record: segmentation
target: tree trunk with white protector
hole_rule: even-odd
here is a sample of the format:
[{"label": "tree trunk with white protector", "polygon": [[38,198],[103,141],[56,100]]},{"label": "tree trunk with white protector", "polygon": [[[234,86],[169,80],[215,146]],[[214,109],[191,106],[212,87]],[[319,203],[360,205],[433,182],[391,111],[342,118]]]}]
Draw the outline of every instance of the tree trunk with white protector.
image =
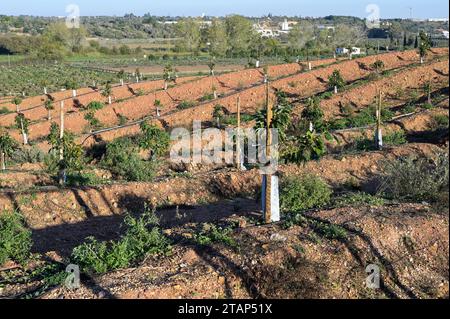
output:
[{"label": "tree trunk with white protector", "polygon": [[3,171],[6,170],[6,162],[5,153],[3,152],[1,152],[1,159],[0,157],[1,164],[1,168]]}]

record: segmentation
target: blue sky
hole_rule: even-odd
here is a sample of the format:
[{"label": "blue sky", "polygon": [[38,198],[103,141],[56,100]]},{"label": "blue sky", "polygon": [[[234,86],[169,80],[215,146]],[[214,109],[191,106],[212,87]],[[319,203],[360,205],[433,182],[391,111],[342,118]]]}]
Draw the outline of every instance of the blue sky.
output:
[{"label": "blue sky", "polygon": [[268,13],[295,16],[353,15],[351,16],[367,17],[366,6],[370,4],[377,4],[380,9],[381,18],[407,18],[411,15],[409,7],[413,7],[413,17],[418,18],[441,18],[448,17],[449,5],[449,0],[335,0],[0,0],[0,14],[15,15],[25,14],[30,15],[53,16],[65,16],[65,7],[69,4],[77,4],[80,8],[81,15],[122,15],[126,13],[133,13],[139,15],[149,12],[156,15],[193,15],[198,16],[204,13],[208,15],[224,15],[234,13],[256,16],[264,15]]}]

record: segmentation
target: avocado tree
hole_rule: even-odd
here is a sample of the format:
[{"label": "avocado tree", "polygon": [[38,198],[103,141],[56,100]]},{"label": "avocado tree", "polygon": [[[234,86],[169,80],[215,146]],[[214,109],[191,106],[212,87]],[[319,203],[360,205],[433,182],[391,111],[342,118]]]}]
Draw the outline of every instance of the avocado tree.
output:
[{"label": "avocado tree", "polygon": [[371,68],[378,74],[380,74],[383,70],[385,66],[384,62],[380,60],[376,60],[372,65],[371,63]]},{"label": "avocado tree", "polygon": [[81,146],[75,143],[75,137],[72,133],[63,131],[56,123],[52,123],[51,126],[49,135],[47,136],[47,140],[51,146],[49,153],[56,158],[59,152],[59,160],[57,160],[57,166],[59,177],[59,181],[60,185],[64,185],[65,183],[67,173],[81,172],[84,163],[83,158],[83,150]]},{"label": "avocado tree", "polygon": [[55,109],[54,108],[53,101],[50,99],[48,99],[44,102],[44,106],[47,111],[48,115],[47,113],[47,119],[49,122],[52,118],[51,117],[51,111]]},{"label": "avocado tree", "polygon": [[328,85],[330,89],[334,89],[334,93],[337,94],[339,89],[345,86],[345,82],[341,75],[340,71],[336,69],[335,69],[328,79]]},{"label": "avocado tree", "polygon": [[0,153],[1,168],[2,170],[6,170],[6,158],[12,155],[13,152],[19,147],[18,144],[8,133],[5,132],[0,135]]},{"label": "avocado tree", "polygon": [[19,113],[15,118],[16,125],[21,131],[23,138],[23,143],[24,145],[28,145],[28,137],[30,120],[26,118],[24,114],[23,113]]},{"label": "avocado tree", "polygon": [[19,97],[14,97],[12,101],[13,104],[16,105],[16,113],[20,113],[20,106],[22,102],[22,99]]},{"label": "avocado tree", "polygon": [[431,105],[432,105],[431,92],[432,94],[432,82],[433,81],[429,80],[423,85],[424,93],[426,94],[427,98],[427,103]]},{"label": "avocado tree", "polygon": [[102,91],[102,94],[103,96],[108,98],[108,104],[112,104],[112,97],[111,99],[112,89],[110,81],[106,82],[105,86]]},{"label": "avocado tree", "polygon": [[156,107],[156,113],[157,117],[160,117],[160,112],[163,107],[163,106],[160,100],[159,99],[155,99],[154,104],[155,109]]},{"label": "avocado tree", "polygon": [[162,156],[168,151],[170,144],[170,137],[168,133],[156,126],[143,121],[140,125],[140,127],[142,134],[139,141],[139,145],[142,149],[151,151],[151,156],[154,161],[158,157]]},{"label": "avocado tree", "polygon": [[423,31],[422,30],[419,34],[419,47],[420,63],[423,64],[424,62],[424,60],[428,52],[431,48],[431,42],[429,36]]},{"label": "avocado tree", "polygon": [[163,73],[164,85],[164,90],[167,91],[169,83],[175,81],[175,74],[174,76],[175,71],[171,64],[167,64],[164,69]]}]

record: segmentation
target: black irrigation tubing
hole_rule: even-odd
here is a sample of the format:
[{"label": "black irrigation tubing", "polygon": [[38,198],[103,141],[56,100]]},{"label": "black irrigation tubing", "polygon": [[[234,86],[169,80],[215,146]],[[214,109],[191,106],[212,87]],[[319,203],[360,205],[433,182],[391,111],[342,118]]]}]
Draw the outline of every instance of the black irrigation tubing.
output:
[{"label": "black irrigation tubing", "polygon": [[[116,126],[109,128],[104,129],[89,133],[86,137],[81,144],[83,145],[89,138],[106,132],[117,130],[128,127],[134,126],[144,122],[150,119],[155,119],[162,120],[166,117],[176,113],[184,110],[175,109],[166,113],[162,116],[158,117],[152,116],[147,116],[139,120],[134,121],[120,126]],[[263,83],[256,83],[241,89],[236,90],[221,96],[218,100],[242,93],[256,87],[260,87],[266,85]],[[287,78],[292,77],[305,73],[310,72],[310,70],[300,70],[300,71],[287,75],[276,78],[275,81],[282,80]],[[341,61],[336,61],[336,62],[329,64],[317,66],[312,70],[315,70],[337,64]],[[215,100],[200,102],[192,108],[199,107],[208,104]]]},{"label": "black irrigation tubing", "polygon": [[[112,131],[119,130],[123,128],[131,127],[142,123],[148,120],[153,119],[162,120],[166,117],[176,113],[184,110],[181,110],[176,109],[166,113],[162,116],[158,118],[154,116],[147,116],[139,120],[134,121],[120,126],[116,126],[109,128],[104,129],[89,133],[86,137],[81,144],[83,145],[89,138],[100,134]],[[265,85],[266,84],[256,83],[240,90],[239,89],[224,95],[219,98],[220,99],[226,98],[237,94],[242,93],[248,90]],[[415,63],[414,64],[397,68],[390,69],[389,71],[398,72],[419,66],[424,64]],[[279,77],[275,79],[275,81],[282,80],[287,78],[296,76],[303,73],[312,72],[309,70],[301,70],[297,72],[292,74]],[[315,70],[327,67],[338,64],[343,61],[351,61],[349,60],[338,60],[332,63],[318,66],[312,69]],[[193,107],[199,107],[210,103],[213,101],[206,101],[198,104]],[[367,77],[347,83],[351,85],[367,79]],[[354,130],[364,128],[368,128],[372,126],[368,126],[366,127],[361,127],[357,128],[345,129],[342,131],[349,130]],[[427,62],[427,65],[431,64],[435,62],[434,60]],[[306,100],[304,99],[300,99],[299,101]],[[333,131],[334,132],[338,132],[341,130]],[[325,93],[326,91],[318,93]]]}]

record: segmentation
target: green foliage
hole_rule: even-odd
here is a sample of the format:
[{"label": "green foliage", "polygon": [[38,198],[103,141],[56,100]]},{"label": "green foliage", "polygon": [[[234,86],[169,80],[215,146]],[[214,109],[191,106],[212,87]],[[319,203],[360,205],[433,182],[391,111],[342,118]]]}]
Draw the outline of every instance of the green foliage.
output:
[{"label": "green foliage", "polygon": [[189,101],[182,101],[181,103],[177,105],[177,109],[182,110],[190,108],[194,106],[195,106],[195,102]]},{"label": "green foliage", "polygon": [[321,236],[330,240],[341,240],[341,241],[346,239],[348,235],[346,230],[342,227],[334,224],[317,221],[311,221],[310,224],[314,230],[316,232]]},{"label": "green foliage", "polygon": [[308,122],[312,122],[315,130],[317,131],[321,131],[323,127],[323,118],[324,114],[320,106],[320,99],[316,97],[313,97],[308,99],[306,106],[302,113],[302,118],[306,120]]},{"label": "green foliage", "polygon": [[372,65],[371,63],[371,68],[375,70],[378,74],[379,73],[383,70],[385,66],[384,62],[380,60],[376,60]]},{"label": "green foliage", "polygon": [[80,266],[81,270],[86,273],[102,274],[106,272],[129,267],[140,262],[150,255],[160,255],[169,253],[171,249],[169,240],[163,235],[159,227],[157,218],[153,212],[146,210],[146,212],[138,218],[127,215],[124,220],[124,223],[127,228],[126,232],[118,241],[98,242],[95,238],[91,237],[87,238],[87,242],[73,249],[71,261]]},{"label": "green foliage", "polygon": [[385,200],[380,197],[374,196],[370,194],[362,192],[357,192],[355,193],[347,193],[343,195],[339,196],[333,200],[334,206],[339,207],[345,207],[352,206],[359,207],[364,205],[373,206],[382,206],[385,204]]},{"label": "green foliage", "polygon": [[406,134],[404,130],[397,130],[399,131],[395,131],[389,134],[386,134],[383,138],[384,143],[387,145],[396,146],[404,144],[408,143],[407,142]]},{"label": "green foliage", "polygon": [[345,80],[343,79],[339,70],[334,70],[333,72],[328,79],[328,85],[330,89],[334,89],[336,86],[338,89],[345,86]]},{"label": "green foliage", "polygon": [[169,148],[170,144],[170,136],[168,133],[154,125],[150,125],[146,122],[142,122],[140,125],[140,128],[143,134],[140,139],[139,146],[143,149],[152,151],[153,156],[158,157],[164,156],[167,152]]},{"label": "green foliage", "polygon": [[326,154],[326,148],[323,135],[308,131],[306,133],[300,136],[294,136],[290,143],[286,143],[280,150],[281,158],[285,160],[286,162],[299,164],[304,163],[311,160],[317,160]]},{"label": "green foliage", "polygon": [[450,116],[441,114],[443,115],[437,114],[439,115],[435,115],[432,117],[430,125],[433,130],[442,129],[448,129],[449,127],[449,117]]},{"label": "green foliage", "polygon": [[88,123],[88,124],[91,129],[97,129],[101,127],[101,123],[100,122],[95,116],[95,112],[93,111],[89,111],[84,115],[84,119],[89,122]]},{"label": "green foliage", "polygon": [[431,40],[429,36],[423,31],[420,31],[419,36],[419,53],[421,57],[425,57],[427,54],[427,53],[431,48]]},{"label": "green foliage", "polygon": [[230,227],[223,228],[209,223],[207,224],[203,224],[203,228],[202,231],[194,235],[194,238],[197,243],[201,245],[209,245],[213,243],[222,243],[231,247],[236,248],[237,244],[235,240],[230,236],[234,230]]},{"label": "green foliage", "polygon": [[[348,116],[344,118],[338,119],[333,120],[328,123],[329,128],[335,130],[348,128],[352,128],[363,127],[372,124],[376,123],[376,109],[374,105],[371,105],[370,107],[362,109],[360,112],[352,116]],[[381,116],[383,122],[391,119],[394,115],[392,111],[387,108],[382,108]]]},{"label": "green foliage", "polygon": [[331,198],[332,192],[331,188],[320,178],[312,175],[305,175],[300,177],[291,177],[284,180],[280,188],[281,190],[280,196],[281,210],[286,213],[299,213],[310,209],[323,207],[329,203]]},{"label": "green foliage", "polygon": [[101,162],[101,165],[112,172],[116,176],[123,178],[128,181],[152,181],[154,177],[156,164],[153,162],[148,162],[141,159],[138,154],[139,147],[129,138],[119,138],[107,144],[105,155]]},{"label": "green foliage", "polygon": [[23,113],[19,113],[15,118],[16,127],[19,129],[20,129],[24,132],[22,133],[28,134],[29,132],[29,130],[30,120],[26,118],[24,114]]},{"label": "green foliage", "polygon": [[96,111],[101,110],[104,106],[104,104],[98,101],[91,101],[86,107],[87,110],[92,111]]},{"label": "green foliage", "polygon": [[[73,172],[79,172],[83,168],[84,162],[84,154],[83,150],[81,146],[75,143],[75,137],[73,133],[69,132],[65,132],[62,140],[60,137],[60,130],[58,125],[54,121],[51,125],[50,132],[47,138],[47,140],[51,146],[50,155],[46,161],[49,165],[46,167],[50,170],[55,168],[54,164],[56,160],[58,163],[57,167],[60,169],[64,169],[68,171],[68,173]],[[63,151],[63,160],[56,159],[59,157],[59,152],[62,147]]]},{"label": "green foliage", "polygon": [[31,255],[30,251],[32,244],[31,231],[26,228],[23,218],[17,213],[4,211],[5,212],[0,213],[0,266],[9,260],[22,264],[26,263]]},{"label": "green foliage", "polygon": [[0,152],[1,152],[5,153],[5,156],[10,156],[19,148],[19,144],[6,132],[3,132],[0,136]]}]

